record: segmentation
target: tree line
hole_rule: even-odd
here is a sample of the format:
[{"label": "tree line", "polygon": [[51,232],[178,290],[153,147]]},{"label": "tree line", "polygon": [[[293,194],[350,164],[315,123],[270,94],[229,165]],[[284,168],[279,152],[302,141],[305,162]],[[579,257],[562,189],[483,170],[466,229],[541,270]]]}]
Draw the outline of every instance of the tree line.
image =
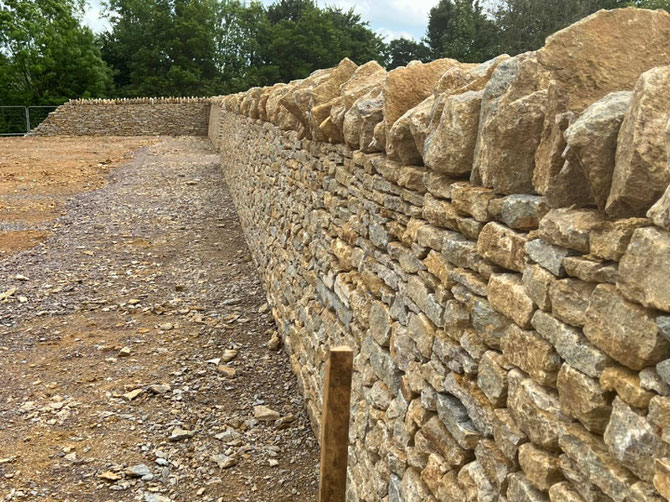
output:
[{"label": "tree line", "polygon": [[110,28],[97,36],[82,23],[87,0],[0,0],[0,105],[57,104],[72,98],[106,97],[219,95],[304,77],[316,69],[333,66],[346,56],[358,64],[375,59],[390,69],[417,60],[427,61],[442,57],[450,57],[466,62],[481,62],[502,53],[513,55],[541,47],[546,36],[600,9],[628,6],[670,9],[670,0],[499,0],[494,9],[486,9],[479,0],[439,0],[430,12],[425,36],[419,41],[403,38],[385,42],[355,11],[329,7],[320,7],[312,0],[278,0],[266,7],[259,1],[221,0],[108,0],[105,9]]}]

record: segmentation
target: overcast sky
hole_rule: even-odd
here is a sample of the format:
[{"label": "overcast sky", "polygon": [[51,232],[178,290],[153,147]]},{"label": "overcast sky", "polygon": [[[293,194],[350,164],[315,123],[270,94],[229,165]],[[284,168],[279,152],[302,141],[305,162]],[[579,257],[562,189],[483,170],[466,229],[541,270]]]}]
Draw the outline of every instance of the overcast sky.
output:
[{"label": "overcast sky", "polygon": [[[319,6],[333,5],[347,9],[352,8],[370,23],[371,28],[389,39],[404,36],[419,39],[425,34],[429,9],[438,3],[438,0],[357,0],[318,0]],[[96,33],[108,28],[108,23],[101,17],[100,0],[89,0],[89,7],[84,20]],[[262,0],[265,5],[271,4],[274,0]]]}]

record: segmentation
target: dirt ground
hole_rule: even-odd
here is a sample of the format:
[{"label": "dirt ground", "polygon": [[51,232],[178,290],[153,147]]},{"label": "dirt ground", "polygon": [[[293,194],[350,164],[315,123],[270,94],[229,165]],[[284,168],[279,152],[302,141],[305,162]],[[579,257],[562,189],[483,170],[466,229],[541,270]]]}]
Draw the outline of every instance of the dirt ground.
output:
[{"label": "dirt ground", "polygon": [[318,447],[311,431],[287,356],[269,343],[276,331],[213,149],[205,138],[122,139],[114,138],[23,138],[0,141],[0,254],[0,315],[0,366],[4,380],[0,390],[0,500],[73,501],[315,501],[318,470]]}]

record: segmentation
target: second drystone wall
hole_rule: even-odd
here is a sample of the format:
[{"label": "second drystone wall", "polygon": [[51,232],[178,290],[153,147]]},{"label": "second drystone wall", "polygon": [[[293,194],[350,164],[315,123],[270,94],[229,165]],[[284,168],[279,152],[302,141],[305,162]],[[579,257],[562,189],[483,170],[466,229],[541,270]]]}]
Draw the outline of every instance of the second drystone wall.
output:
[{"label": "second drystone wall", "polygon": [[626,9],[600,12],[550,37],[542,50],[474,65],[448,60],[413,64],[387,72],[374,62],[358,66],[347,60],[300,81],[213,99],[209,135],[221,151],[222,171],[232,191],[253,257],[263,277],[272,310],[304,394],[315,429],[319,428],[323,373],[328,346],[347,344],[355,350],[348,491],[350,501],[658,502],[670,498],[670,204],[667,128],[670,108],[670,17],[666,12]]},{"label": "second drystone wall", "polygon": [[36,136],[56,136],[60,135],[81,136],[206,136],[208,131],[210,103],[209,98],[136,98],[128,99],[73,100],[60,106],[30,133]]}]

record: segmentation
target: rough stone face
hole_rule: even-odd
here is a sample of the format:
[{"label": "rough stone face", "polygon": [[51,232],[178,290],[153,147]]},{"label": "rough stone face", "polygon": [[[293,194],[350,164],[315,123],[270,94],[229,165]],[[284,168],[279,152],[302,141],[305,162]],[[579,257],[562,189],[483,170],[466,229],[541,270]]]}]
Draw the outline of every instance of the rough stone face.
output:
[{"label": "rough stone face", "polygon": [[381,83],[370,89],[367,93],[357,99],[345,114],[343,124],[343,136],[347,144],[354,149],[359,149],[364,152],[382,151],[379,149],[372,148],[371,144],[373,140],[375,127],[383,120],[383,97]]},{"label": "rough stone face", "polygon": [[525,434],[519,429],[507,408],[499,408],[494,410],[494,418],[493,435],[496,443],[502,452],[506,455],[508,459],[516,459],[519,446],[527,441]]},{"label": "rough stone face", "polygon": [[561,412],[558,397],[554,391],[538,384],[529,378],[525,378],[521,372],[515,369],[509,372],[508,409],[517,426],[536,445],[551,451],[559,450],[559,438],[571,419]]},{"label": "rough stone face", "polygon": [[556,279],[554,275],[539,265],[529,265],[524,270],[522,280],[527,294],[536,305],[543,310],[548,312],[551,308],[551,302],[549,292],[552,284]]},{"label": "rough stone face", "polygon": [[631,241],[620,263],[617,286],[625,296],[646,306],[670,312],[670,232],[665,231],[650,227],[637,229],[633,234]]},{"label": "rough stone face", "polygon": [[639,375],[634,372],[622,367],[613,365],[605,369],[600,376],[600,384],[603,390],[608,391],[615,391],[623,401],[631,406],[642,409],[648,406],[653,396],[653,393],[647,391],[641,387]]},{"label": "rough stone face", "polygon": [[503,222],[513,229],[525,231],[538,228],[539,222],[549,210],[549,208],[544,198],[532,195],[511,195],[504,198],[501,209],[501,218]]},{"label": "rough stone face", "polygon": [[589,242],[589,234],[592,229],[603,222],[603,216],[596,211],[577,209],[562,208],[560,209],[553,209],[540,221],[539,230],[539,236],[546,241],[554,245],[587,253],[590,251]]},{"label": "rough stone face", "polygon": [[610,221],[603,222],[593,227],[589,236],[590,250],[591,254],[607,260],[619,261],[624,254],[629,244],[634,231],[639,227],[649,226],[649,220],[642,218],[632,218],[620,220]]},{"label": "rough stone face", "polygon": [[623,298],[613,286],[602,284],[595,288],[588,308],[586,312],[586,321],[584,327],[584,333],[590,341],[614,359],[632,369],[640,370],[647,366],[653,365],[670,355],[670,344],[659,335],[657,326],[654,318],[649,310],[630,302]]},{"label": "rough stone face", "polygon": [[535,239],[527,242],[525,249],[528,256],[531,260],[537,263],[557,277],[565,276],[565,271],[563,267],[563,261],[570,253],[570,250],[549,244],[542,239]]},{"label": "rough stone face", "polygon": [[480,175],[484,186],[493,188],[496,192],[507,194],[533,192],[532,178],[535,165],[535,152],[538,146],[544,122],[544,112],[547,100],[547,91],[542,88],[542,80],[543,70],[532,55],[523,54],[502,62],[494,72],[482,98],[479,131],[475,153],[475,178]]},{"label": "rough stone face", "polygon": [[430,119],[430,115],[435,97],[431,95],[420,103],[406,112],[400,117],[395,122],[388,133],[386,144],[386,151],[389,158],[411,165],[420,165],[424,162],[422,156],[424,149],[424,142]]},{"label": "rough stone face", "polygon": [[611,189],[607,202],[606,210],[609,215],[620,217],[643,216],[664,192],[670,181],[670,175],[665,148],[665,130],[670,108],[670,65],[651,69],[641,75],[634,89],[631,103],[622,124],[617,147],[616,162]]},{"label": "rough stone face", "polygon": [[654,486],[662,496],[669,500],[670,500],[670,458],[655,459],[655,467],[656,469],[653,481]]},{"label": "rough stone face", "polygon": [[445,100],[441,117],[437,126],[425,139],[424,164],[433,170],[449,175],[462,175],[471,173],[477,136],[482,98],[484,91],[471,91],[460,94],[449,96]]},{"label": "rough stone face", "polygon": [[512,364],[520,368],[531,376],[539,384],[551,387],[556,387],[556,379],[561,363],[560,358],[550,343],[533,331],[525,331],[512,323],[507,329],[501,343],[503,355]]},{"label": "rough stone face", "polygon": [[493,222],[488,224],[482,229],[477,242],[477,250],[482,256],[503,267],[515,271],[522,272],[525,265],[525,251],[526,237],[502,225]]},{"label": "rough stone face", "polygon": [[[581,110],[611,92],[632,89],[639,75],[650,68],[667,63],[670,53],[670,42],[666,35],[670,25],[670,14],[660,11],[625,9],[601,10],[548,37],[545,46],[537,54],[538,61],[550,71],[561,88],[566,90],[569,99],[568,108],[572,110]],[[628,65],[620,64],[622,55],[628,55]],[[590,79],[589,75],[598,75]]]},{"label": "rough stone face", "polygon": [[586,282],[576,279],[563,279],[554,282],[551,287],[550,294],[553,315],[560,320],[574,326],[583,326],[585,321],[585,312],[589,305],[591,294],[595,288],[595,284]]},{"label": "rough stone face", "polygon": [[527,479],[539,490],[546,491],[554,484],[563,480],[563,476],[560,468],[558,456],[554,453],[548,452],[536,447],[531,443],[527,443],[520,446],[519,451],[519,463]]},{"label": "rough stone face", "polygon": [[512,366],[503,355],[495,351],[489,350],[482,355],[479,364],[477,378],[477,384],[494,406],[504,406],[507,398],[507,374]]},{"label": "rough stone face", "polygon": [[558,375],[557,385],[562,411],[567,414],[577,419],[591,432],[602,434],[607,426],[612,408],[609,403],[609,396],[604,394],[597,381],[564,363]]},{"label": "rough stone face", "polygon": [[594,200],[600,209],[604,209],[610,190],[617,146],[617,138],[625,112],[631,99],[631,92],[621,91],[609,94],[588,107],[582,114],[565,132],[565,138],[572,152],[576,157],[588,183]]},{"label": "rough stone face", "polygon": [[404,67],[400,67],[390,71],[387,75],[383,90],[384,98],[384,113],[386,133],[388,138],[392,125],[406,112],[417,105],[431,94],[435,85],[443,73],[450,67],[460,63],[451,59],[440,59],[426,64],[415,61]]},{"label": "rough stone face", "polygon": [[507,317],[523,328],[529,328],[531,319],[535,310],[535,306],[532,300],[527,294],[520,274],[492,274],[489,280],[488,287],[488,297],[493,308]]},{"label": "rough stone face", "polygon": [[550,502],[585,502],[584,500],[569,482],[564,481],[552,485],[549,491]]},{"label": "rough stone face", "polygon": [[547,495],[533,486],[531,482],[521,473],[512,473],[508,478],[508,484],[507,497],[510,502],[548,502],[549,500]]},{"label": "rough stone face", "polygon": [[594,484],[600,488],[603,492],[617,502],[624,502],[628,491],[628,487],[636,481],[635,477],[630,471],[623,467],[613,458],[600,438],[591,434],[578,425],[573,425],[566,428],[559,441],[560,447],[575,464],[580,471]]},{"label": "rough stone face", "polygon": [[653,222],[653,224],[666,230],[670,230],[670,186],[664,193],[662,197],[653,205],[647,213],[647,217]]},{"label": "rough stone face", "polygon": [[634,411],[619,398],[615,398],[612,409],[612,416],[604,436],[604,440],[613,456],[640,478],[649,482],[653,481],[655,470],[653,459],[670,455],[670,445],[663,442],[660,437],[654,430],[645,417],[640,415]]},{"label": "rough stone face", "polygon": [[563,265],[568,275],[582,280],[583,281],[593,283],[599,283],[603,282],[608,283],[615,284],[618,276],[618,269],[617,265],[610,262],[604,262],[592,259],[574,256],[570,256],[563,259]]}]

